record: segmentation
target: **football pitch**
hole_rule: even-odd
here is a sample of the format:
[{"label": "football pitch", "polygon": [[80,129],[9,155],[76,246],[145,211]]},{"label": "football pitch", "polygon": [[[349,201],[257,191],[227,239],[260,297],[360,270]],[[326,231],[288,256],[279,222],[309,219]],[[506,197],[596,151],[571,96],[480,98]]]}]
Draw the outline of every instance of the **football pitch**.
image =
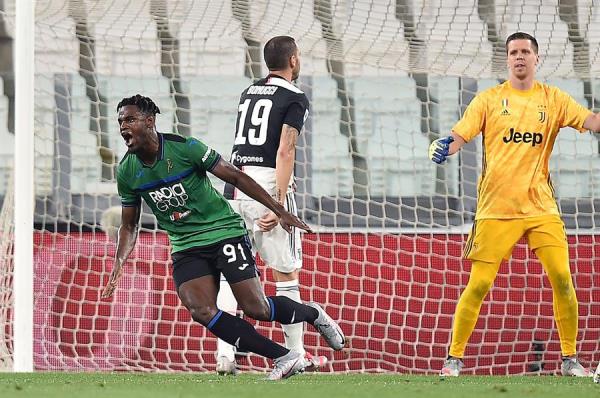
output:
[{"label": "football pitch", "polygon": [[436,376],[380,375],[351,374],[345,375],[304,374],[279,382],[266,382],[263,374],[246,374],[235,377],[222,377],[209,373],[195,374],[65,373],[51,373],[17,374],[5,373],[0,375],[0,397],[39,397],[43,398],[86,397],[122,398],[141,397],[183,397],[215,397],[304,398],[309,397],[332,398],[336,397],[353,398],[374,397],[378,398],[419,397],[452,398],[457,397],[515,397],[542,398],[569,396],[579,397],[599,397],[600,385],[594,384],[590,378],[571,378],[548,376],[501,377],[491,376],[465,376],[443,380]]}]

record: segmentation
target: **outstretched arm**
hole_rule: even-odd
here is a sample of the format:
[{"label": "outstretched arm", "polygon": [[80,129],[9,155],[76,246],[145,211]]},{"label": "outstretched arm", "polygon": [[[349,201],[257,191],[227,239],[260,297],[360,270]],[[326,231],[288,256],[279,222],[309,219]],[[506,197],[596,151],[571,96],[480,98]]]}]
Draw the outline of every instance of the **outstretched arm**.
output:
[{"label": "outstretched arm", "polygon": [[450,144],[449,148],[448,155],[452,155],[459,151],[465,144],[466,142],[462,137],[453,131],[452,131],[450,135],[455,140]]},{"label": "outstretched arm", "polygon": [[452,131],[450,135],[445,137],[440,138],[432,142],[429,148],[429,158],[435,163],[440,164],[446,161],[447,157],[459,151],[466,142],[462,137],[453,131]]},{"label": "outstretched arm", "polygon": [[588,116],[585,120],[583,126],[584,128],[593,132],[600,133],[600,113],[596,113]]},{"label": "outstretched arm", "polygon": [[112,271],[108,282],[102,293],[101,298],[106,298],[111,297],[123,272],[123,265],[134,247],[137,239],[138,233],[139,221],[142,207],[138,206],[122,207],[121,226],[118,232],[117,249]]},{"label": "outstretched arm", "polygon": [[280,223],[285,230],[290,232],[292,226],[294,226],[310,232],[310,227],[297,217],[285,210],[283,206],[273,198],[257,183],[250,177],[228,162],[221,158],[211,171],[216,176],[222,180],[235,186],[250,197],[255,200],[261,203],[274,212],[280,219]]}]

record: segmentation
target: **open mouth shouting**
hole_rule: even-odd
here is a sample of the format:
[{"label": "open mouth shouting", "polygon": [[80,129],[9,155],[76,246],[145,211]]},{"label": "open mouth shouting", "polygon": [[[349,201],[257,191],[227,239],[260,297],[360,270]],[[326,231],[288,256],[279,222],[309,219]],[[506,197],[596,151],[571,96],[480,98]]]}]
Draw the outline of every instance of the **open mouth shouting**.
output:
[{"label": "open mouth shouting", "polygon": [[127,147],[130,147],[133,143],[133,135],[128,131],[123,131],[122,130],[121,135],[124,140]]}]

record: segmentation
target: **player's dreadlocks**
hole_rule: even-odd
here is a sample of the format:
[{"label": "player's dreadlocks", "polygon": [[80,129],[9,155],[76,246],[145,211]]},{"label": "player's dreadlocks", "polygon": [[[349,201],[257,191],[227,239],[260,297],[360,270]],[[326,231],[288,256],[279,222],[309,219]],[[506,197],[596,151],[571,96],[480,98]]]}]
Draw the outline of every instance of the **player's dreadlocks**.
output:
[{"label": "player's dreadlocks", "polygon": [[117,113],[121,107],[129,105],[134,105],[138,107],[143,114],[156,116],[155,115],[160,113],[160,110],[156,104],[148,97],[143,96],[139,94],[134,95],[134,96],[122,99],[117,106]]}]

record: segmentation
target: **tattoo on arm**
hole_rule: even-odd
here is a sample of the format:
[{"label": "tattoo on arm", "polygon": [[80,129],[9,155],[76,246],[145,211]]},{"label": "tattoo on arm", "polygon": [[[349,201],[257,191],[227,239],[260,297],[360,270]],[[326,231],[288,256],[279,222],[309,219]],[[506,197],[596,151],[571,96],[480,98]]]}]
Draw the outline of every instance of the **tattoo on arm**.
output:
[{"label": "tattoo on arm", "polygon": [[277,157],[276,176],[276,199],[279,203],[283,204],[291,177],[293,172],[295,157],[295,152],[297,140],[299,133],[297,129],[284,123],[282,129]]}]

